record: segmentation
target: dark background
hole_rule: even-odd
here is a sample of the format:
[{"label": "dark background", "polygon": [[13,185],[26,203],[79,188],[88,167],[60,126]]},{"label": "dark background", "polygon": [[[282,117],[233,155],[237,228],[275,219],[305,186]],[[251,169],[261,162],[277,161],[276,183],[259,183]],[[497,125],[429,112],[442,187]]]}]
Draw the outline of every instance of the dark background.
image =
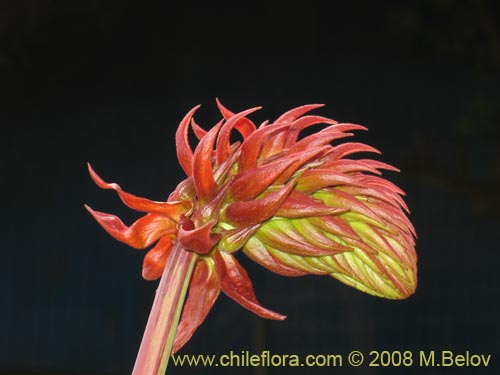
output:
[{"label": "dark background", "polygon": [[[409,300],[397,302],[370,297],[327,277],[286,278],[272,274],[239,256],[253,278],[257,295],[265,306],[288,315],[286,322],[263,321],[222,295],[206,321],[182,352],[198,354],[269,350],[273,353],[342,353],[376,350],[448,350],[493,355],[487,369],[447,369],[327,368],[301,369],[301,373],[386,374],[498,373],[500,367],[499,278],[500,202],[500,24],[498,1],[427,0],[414,2],[332,1],[328,7],[311,2],[289,1],[286,6],[248,2],[230,7],[220,5],[116,0],[19,0],[0,2],[0,94],[2,215],[0,341],[0,374],[127,374],[131,371],[157,283],[141,280],[142,254],[110,238],[83,209],[84,202],[98,210],[118,214],[128,224],[140,215],[125,208],[112,192],[99,190],[91,181],[84,165],[89,160],[106,180],[119,182],[127,191],[161,201],[184,176],[176,161],[173,136],[178,122],[193,105],[204,104],[196,119],[207,128],[219,119],[214,100],[217,96],[234,112],[261,104],[265,108],[251,117],[257,122],[274,118],[289,108],[306,103],[325,103],[319,114],[367,126],[371,130],[355,137],[384,151],[381,160],[400,167],[403,173],[386,175],[405,189],[418,235],[419,289]],[[291,372],[290,368],[173,368],[173,374],[239,373],[244,374],[279,374]]]}]

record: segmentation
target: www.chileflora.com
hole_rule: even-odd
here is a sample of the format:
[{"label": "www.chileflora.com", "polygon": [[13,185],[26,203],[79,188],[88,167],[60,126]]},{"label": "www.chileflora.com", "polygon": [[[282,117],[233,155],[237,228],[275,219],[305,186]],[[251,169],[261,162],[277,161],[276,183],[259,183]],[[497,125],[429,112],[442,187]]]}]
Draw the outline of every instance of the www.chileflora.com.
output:
[{"label": "www.chileflora.com", "polygon": [[340,367],[345,366],[358,367],[363,365],[369,367],[488,367],[493,359],[491,354],[474,353],[470,351],[457,352],[448,350],[411,351],[407,350],[401,351],[397,350],[389,351],[371,351],[366,353],[356,350],[342,354],[309,354],[305,355],[293,354],[274,354],[267,350],[262,351],[259,355],[246,350],[239,352],[231,351],[225,354],[218,355],[212,354],[192,354],[172,355],[172,361],[175,366],[204,367],[321,367]]}]

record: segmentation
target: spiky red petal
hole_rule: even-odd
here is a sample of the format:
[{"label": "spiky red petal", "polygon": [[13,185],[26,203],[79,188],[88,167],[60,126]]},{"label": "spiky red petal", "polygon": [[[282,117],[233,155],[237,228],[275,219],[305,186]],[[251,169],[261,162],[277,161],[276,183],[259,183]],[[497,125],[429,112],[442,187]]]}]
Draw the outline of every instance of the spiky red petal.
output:
[{"label": "spiky red petal", "polygon": [[244,171],[236,176],[229,190],[230,196],[236,201],[253,199],[261,193],[273,183],[278,177],[282,173],[298,159],[296,158],[287,158],[278,160],[259,167]]},{"label": "spiky red petal", "polygon": [[186,175],[191,176],[193,172],[193,152],[189,143],[188,135],[189,125],[192,118],[195,112],[199,109],[201,105],[197,105],[188,112],[180,123],[176,132],[175,141],[176,139],[176,149],[178,160]]},{"label": "spiky red petal", "polygon": [[128,227],[115,215],[105,213],[92,210],[89,206],[85,205],[85,207],[99,224],[114,238],[128,245],[137,249],[143,249],[147,247],[163,236],[176,233],[175,223],[168,218],[157,214],[148,214],[139,219]]},{"label": "spiky red petal", "polygon": [[309,217],[314,216],[335,215],[347,211],[344,209],[328,206],[299,191],[293,190],[287,197],[281,205],[276,213],[276,216],[291,218]]},{"label": "spiky red petal", "polygon": [[[241,117],[234,126],[239,132],[245,138],[250,134],[256,129],[255,125],[252,121],[245,117]],[[216,100],[217,105],[221,113],[226,120],[228,120],[235,115],[232,111],[223,106],[219,99]]]},{"label": "spiky red petal", "polygon": [[203,322],[220,294],[220,277],[213,260],[209,258],[201,258],[196,264],[189,286],[189,293],[184,305],[181,318],[173,346],[172,350],[172,354],[174,354],[183,347],[192,336],[196,330]]},{"label": "spiky red petal", "polygon": [[[218,164],[221,164],[229,158],[231,154],[231,148],[230,137],[232,129],[240,125],[240,131],[241,129],[241,124],[248,124],[248,122],[241,122],[241,120],[245,120],[250,121],[244,117],[262,108],[260,107],[256,107],[241,112],[233,115],[227,119],[226,123],[221,128],[219,136],[217,137],[216,150],[216,159]],[[241,132],[245,138],[255,130],[255,125],[249,125]]]},{"label": "spiky red petal", "polygon": [[257,200],[241,201],[236,201],[228,206],[225,212],[225,216],[228,222],[237,226],[246,227],[261,223],[271,218],[277,211],[288,195],[294,187],[294,183],[293,181],[277,191],[268,193],[263,197]]},{"label": "spiky red petal", "polygon": [[118,184],[105,182],[93,169],[88,162],[88,170],[94,182],[101,188],[115,190],[125,205],[132,209],[143,212],[154,213],[166,216],[175,221],[178,221],[181,215],[192,207],[192,202],[186,201],[171,201],[163,202],[151,201],[151,200],[133,195],[122,190]]},{"label": "spiky red petal", "polygon": [[216,252],[215,260],[222,271],[221,288],[225,294],[247,309],[264,318],[276,320],[282,320],[287,317],[267,309],[261,306],[255,295],[252,283],[246,271],[239,263],[233,255],[222,252]]},{"label": "spiky red petal", "polygon": [[158,242],[152,249],[148,251],[143,261],[142,275],[145,280],[155,280],[159,278],[162,274],[174,244],[174,232],[171,236],[166,235],[161,238]]}]

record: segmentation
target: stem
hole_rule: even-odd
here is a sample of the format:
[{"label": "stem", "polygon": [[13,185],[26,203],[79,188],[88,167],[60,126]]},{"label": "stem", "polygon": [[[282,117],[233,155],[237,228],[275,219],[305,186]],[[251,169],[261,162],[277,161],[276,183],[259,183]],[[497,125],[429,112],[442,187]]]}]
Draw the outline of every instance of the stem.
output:
[{"label": "stem", "polygon": [[177,330],[181,313],[191,276],[198,256],[194,253],[185,250],[177,241],[170,255],[158,287],[134,367],[132,375],[164,375],[167,367],[173,343]]}]

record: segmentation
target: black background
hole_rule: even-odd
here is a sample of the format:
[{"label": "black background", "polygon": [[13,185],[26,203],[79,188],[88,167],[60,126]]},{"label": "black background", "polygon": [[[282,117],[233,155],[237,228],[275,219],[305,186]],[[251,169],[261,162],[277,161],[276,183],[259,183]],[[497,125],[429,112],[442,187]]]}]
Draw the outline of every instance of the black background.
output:
[{"label": "black background", "polygon": [[[98,210],[117,214],[128,224],[140,215],[125,208],[112,192],[99,190],[88,177],[85,164],[88,160],[106,180],[119,182],[128,192],[162,201],[184,176],[176,160],[173,136],[178,122],[193,105],[203,104],[196,118],[206,129],[218,120],[215,96],[235,112],[261,104],[265,108],[251,117],[257,122],[274,118],[290,108],[307,103],[325,103],[319,114],[367,126],[369,131],[355,137],[382,150],[382,160],[399,167],[403,172],[386,174],[406,191],[412,220],[418,230],[419,282],[417,293],[408,300],[397,302],[370,297],[327,277],[286,278],[272,274],[240,256],[253,279],[257,295],[265,306],[289,316],[285,322],[263,321],[223,295],[182,353],[198,354],[269,350],[273,353],[319,354],[377,350],[448,350],[493,355],[489,368],[476,369],[410,368],[300,368],[300,373],[385,374],[498,373],[500,366],[499,282],[500,142],[500,22],[498,1],[425,0],[416,2],[334,1],[327,6],[312,2],[288,1],[286,5],[243,3],[229,7],[208,3],[198,4],[139,1],[21,0],[0,3],[1,226],[0,374],[127,374],[131,371],[157,283],[142,280],[140,272],[143,254],[111,239],[82,208],[85,202]],[[293,372],[290,368],[173,368],[173,374],[241,373],[246,374],[279,374]]]}]

